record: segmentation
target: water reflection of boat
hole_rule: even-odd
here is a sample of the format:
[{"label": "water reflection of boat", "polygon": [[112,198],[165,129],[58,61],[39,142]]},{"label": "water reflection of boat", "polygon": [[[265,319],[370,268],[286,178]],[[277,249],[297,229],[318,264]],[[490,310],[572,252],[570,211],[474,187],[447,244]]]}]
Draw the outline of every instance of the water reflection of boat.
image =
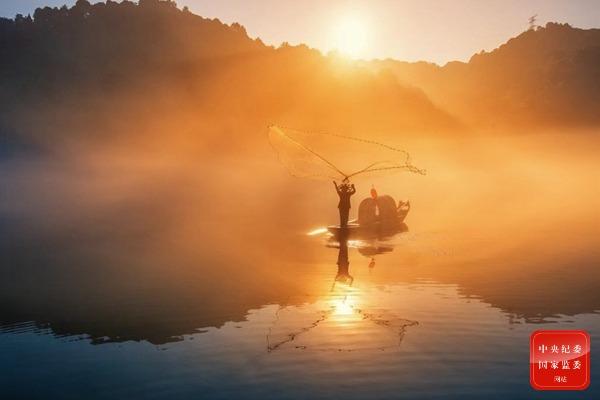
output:
[{"label": "water reflection of boat", "polygon": [[386,242],[390,238],[399,233],[408,231],[406,224],[402,223],[394,227],[386,226],[385,229],[380,225],[378,229],[360,229],[360,227],[348,227],[337,229],[330,236],[325,246],[338,249],[337,272],[334,283],[343,283],[348,285],[352,285],[354,278],[350,275],[349,270],[348,247],[357,248],[359,253],[364,256],[372,258],[368,268],[372,269],[375,265],[375,256],[381,254],[392,252],[394,247],[392,243]]},{"label": "water reflection of boat", "polygon": [[384,244],[373,244],[371,245],[358,247],[358,252],[362,255],[368,257],[372,257],[376,255],[392,252],[394,248],[393,246]]},{"label": "water reflection of boat", "polygon": [[276,319],[266,335],[267,351],[275,351],[292,342],[295,349],[340,352],[361,350],[380,351],[399,347],[407,328],[418,323],[401,317],[377,302],[377,296],[372,296],[363,288],[369,286],[371,282],[355,285],[355,279],[350,270],[350,248],[357,249],[359,253],[369,259],[369,274],[375,267],[377,254],[390,253],[393,249],[393,242],[388,241],[394,235],[408,230],[407,226],[402,222],[394,224],[374,224],[357,228],[353,226],[336,229],[333,234],[322,227],[307,233],[311,236],[327,234],[325,246],[337,250],[336,269],[329,293],[322,300],[310,305],[287,307],[280,307],[276,314]]},{"label": "water reflection of boat", "polygon": [[408,226],[404,223],[399,223],[395,225],[385,225],[378,223],[364,226],[357,224],[350,224],[346,227],[332,226],[327,227],[327,231],[332,234],[334,238],[339,239],[342,235],[349,239],[367,240],[372,239],[381,239],[379,240],[390,238],[399,233],[408,232]]}]

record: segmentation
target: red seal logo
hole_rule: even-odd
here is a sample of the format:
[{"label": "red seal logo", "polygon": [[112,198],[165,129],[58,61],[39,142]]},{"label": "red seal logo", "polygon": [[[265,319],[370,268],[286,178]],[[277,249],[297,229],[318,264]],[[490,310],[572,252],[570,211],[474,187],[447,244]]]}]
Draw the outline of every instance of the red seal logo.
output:
[{"label": "red seal logo", "polygon": [[590,383],[590,337],[587,332],[580,330],[539,330],[532,333],[530,337],[530,382],[532,387],[537,390],[586,390]]}]

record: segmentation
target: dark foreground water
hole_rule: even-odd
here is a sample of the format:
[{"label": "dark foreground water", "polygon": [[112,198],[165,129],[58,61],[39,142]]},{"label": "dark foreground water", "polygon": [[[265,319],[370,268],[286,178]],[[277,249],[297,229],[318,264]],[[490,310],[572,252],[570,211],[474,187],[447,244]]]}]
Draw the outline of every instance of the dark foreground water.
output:
[{"label": "dark foreground water", "polygon": [[[297,183],[282,174],[269,179],[268,191],[246,186],[245,179],[224,168],[221,178],[229,185],[224,198],[213,184],[208,196],[188,188],[207,188],[204,177],[183,177],[167,168],[115,166],[129,172],[120,174],[88,166],[35,164],[3,164],[0,204],[0,385],[1,399],[255,399],[351,398],[356,399],[591,399],[600,397],[600,363],[595,350],[600,340],[600,255],[597,199],[566,194],[594,190],[595,175],[554,186],[560,163],[550,178],[534,171],[524,175],[520,166],[518,178],[505,171],[489,180],[481,171],[432,174],[422,183],[381,183],[379,192],[410,196],[413,205],[405,231],[386,237],[351,238],[347,242],[330,239],[316,228],[335,219],[335,193],[320,190],[331,183],[303,184],[301,192],[321,194],[301,199]],[[585,329],[591,334],[592,384],[586,392],[537,392],[529,387],[529,335],[537,329]],[[511,181],[520,191],[511,198],[501,197],[497,188]],[[370,185],[363,182],[356,199],[367,196]]]},{"label": "dark foreground water", "polygon": [[[2,389],[7,398],[298,398],[461,398],[593,398],[598,395],[599,366],[592,350],[592,386],[584,393],[537,393],[528,386],[528,342],[530,333],[537,329],[585,329],[592,335],[592,349],[600,338],[600,315],[593,312],[596,305],[577,301],[570,303],[582,306],[580,314],[560,315],[561,303],[567,299],[539,289],[535,282],[550,278],[548,274],[568,275],[578,273],[574,266],[546,271],[542,268],[516,277],[499,277],[497,291],[503,286],[528,286],[525,294],[516,290],[496,300],[467,292],[461,285],[428,280],[427,266],[409,263],[400,256],[403,250],[413,251],[419,240],[407,232],[394,239],[396,246],[391,253],[364,257],[355,247],[349,250],[351,285],[344,269],[338,270],[336,248],[323,248],[323,263],[300,263],[285,272],[305,285],[288,299],[250,307],[235,321],[225,321],[216,327],[202,321],[202,315],[190,316],[185,308],[167,310],[177,328],[183,318],[198,327],[197,333],[157,326],[154,315],[161,324],[169,324],[158,304],[138,293],[130,293],[130,301],[139,303],[136,310],[111,297],[112,292],[88,294],[92,299],[70,297],[75,314],[52,312],[53,304],[33,305],[48,310],[38,320],[5,324],[0,335],[0,362]],[[526,300],[544,302],[550,311],[555,303],[557,314],[536,313]],[[569,297],[586,296],[584,283],[570,289]],[[107,308],[113,309],[108,319],[95,320],[95,312]],[[492,266],[483,262],[476,267],[489,274]],[[197,302],[206,301],[199,287]],[[113,331],[115,336],[101,336],[106,329]],[[452,258],[450,254],[438,254],[439,259]],[[66,281],[60,291],[72,290]],[[23,297],[36,297],[38,293],[28,292]],[[91,308],[88,315],[77,307]],[[216,280],[208,283],[219,287],[220,281]],[[422,280],[418,269],[425,269]],[[313,246],[322,245],[317,238]],[[589,290],[597,291],[595,283]]]}]

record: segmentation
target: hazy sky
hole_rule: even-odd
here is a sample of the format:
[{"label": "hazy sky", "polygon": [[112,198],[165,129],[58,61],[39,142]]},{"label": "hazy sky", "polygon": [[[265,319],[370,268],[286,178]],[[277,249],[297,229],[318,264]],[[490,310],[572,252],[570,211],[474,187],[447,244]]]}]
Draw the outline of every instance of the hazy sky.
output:
[{"label": "hazy sky", "polygon": [[[259,37],[266,43],[277,45],[285,41],[294,44],[303,43],[327,51],[337,47],[356,57],[365,58],[394,58],[411,61],[422,60],[444,63],[450,60],[467,60],[473,54],[483,49],[490,50],[526,29],[529,17],[538,13],[538,24],[544,24],[549,21],[567,22],[574,26],[583,28],[600,27],[600,0],[376,0],[362,1],[340,0],[177,0],[179,6],[187,5],[194,13],[207,17],[216,17],[227,23],[238,22],[245,26],[250,36]],[[51,5],[74,4],[76,0],[0,0],[0,15],[12,17],[17,13],[29,14],[38,6]]]}]

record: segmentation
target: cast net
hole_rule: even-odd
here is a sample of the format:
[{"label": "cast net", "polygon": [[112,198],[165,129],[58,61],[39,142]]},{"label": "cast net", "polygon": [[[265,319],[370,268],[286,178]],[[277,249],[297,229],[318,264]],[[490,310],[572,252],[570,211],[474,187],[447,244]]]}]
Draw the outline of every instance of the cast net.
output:
[{"label": "cast net", "polygon": [[291,175],[302,178],[323,179],[335,179],[348,180],[352,178],[385,176],[394,173],[405,171],[424,175],[425,171],[414,166],[411,162],[410,154],[404,150],[381,143],[376,141],[333,133],[317,132],[309,132],[272,125],[269,129],[269,140],[280,161],[288,170]]}]

